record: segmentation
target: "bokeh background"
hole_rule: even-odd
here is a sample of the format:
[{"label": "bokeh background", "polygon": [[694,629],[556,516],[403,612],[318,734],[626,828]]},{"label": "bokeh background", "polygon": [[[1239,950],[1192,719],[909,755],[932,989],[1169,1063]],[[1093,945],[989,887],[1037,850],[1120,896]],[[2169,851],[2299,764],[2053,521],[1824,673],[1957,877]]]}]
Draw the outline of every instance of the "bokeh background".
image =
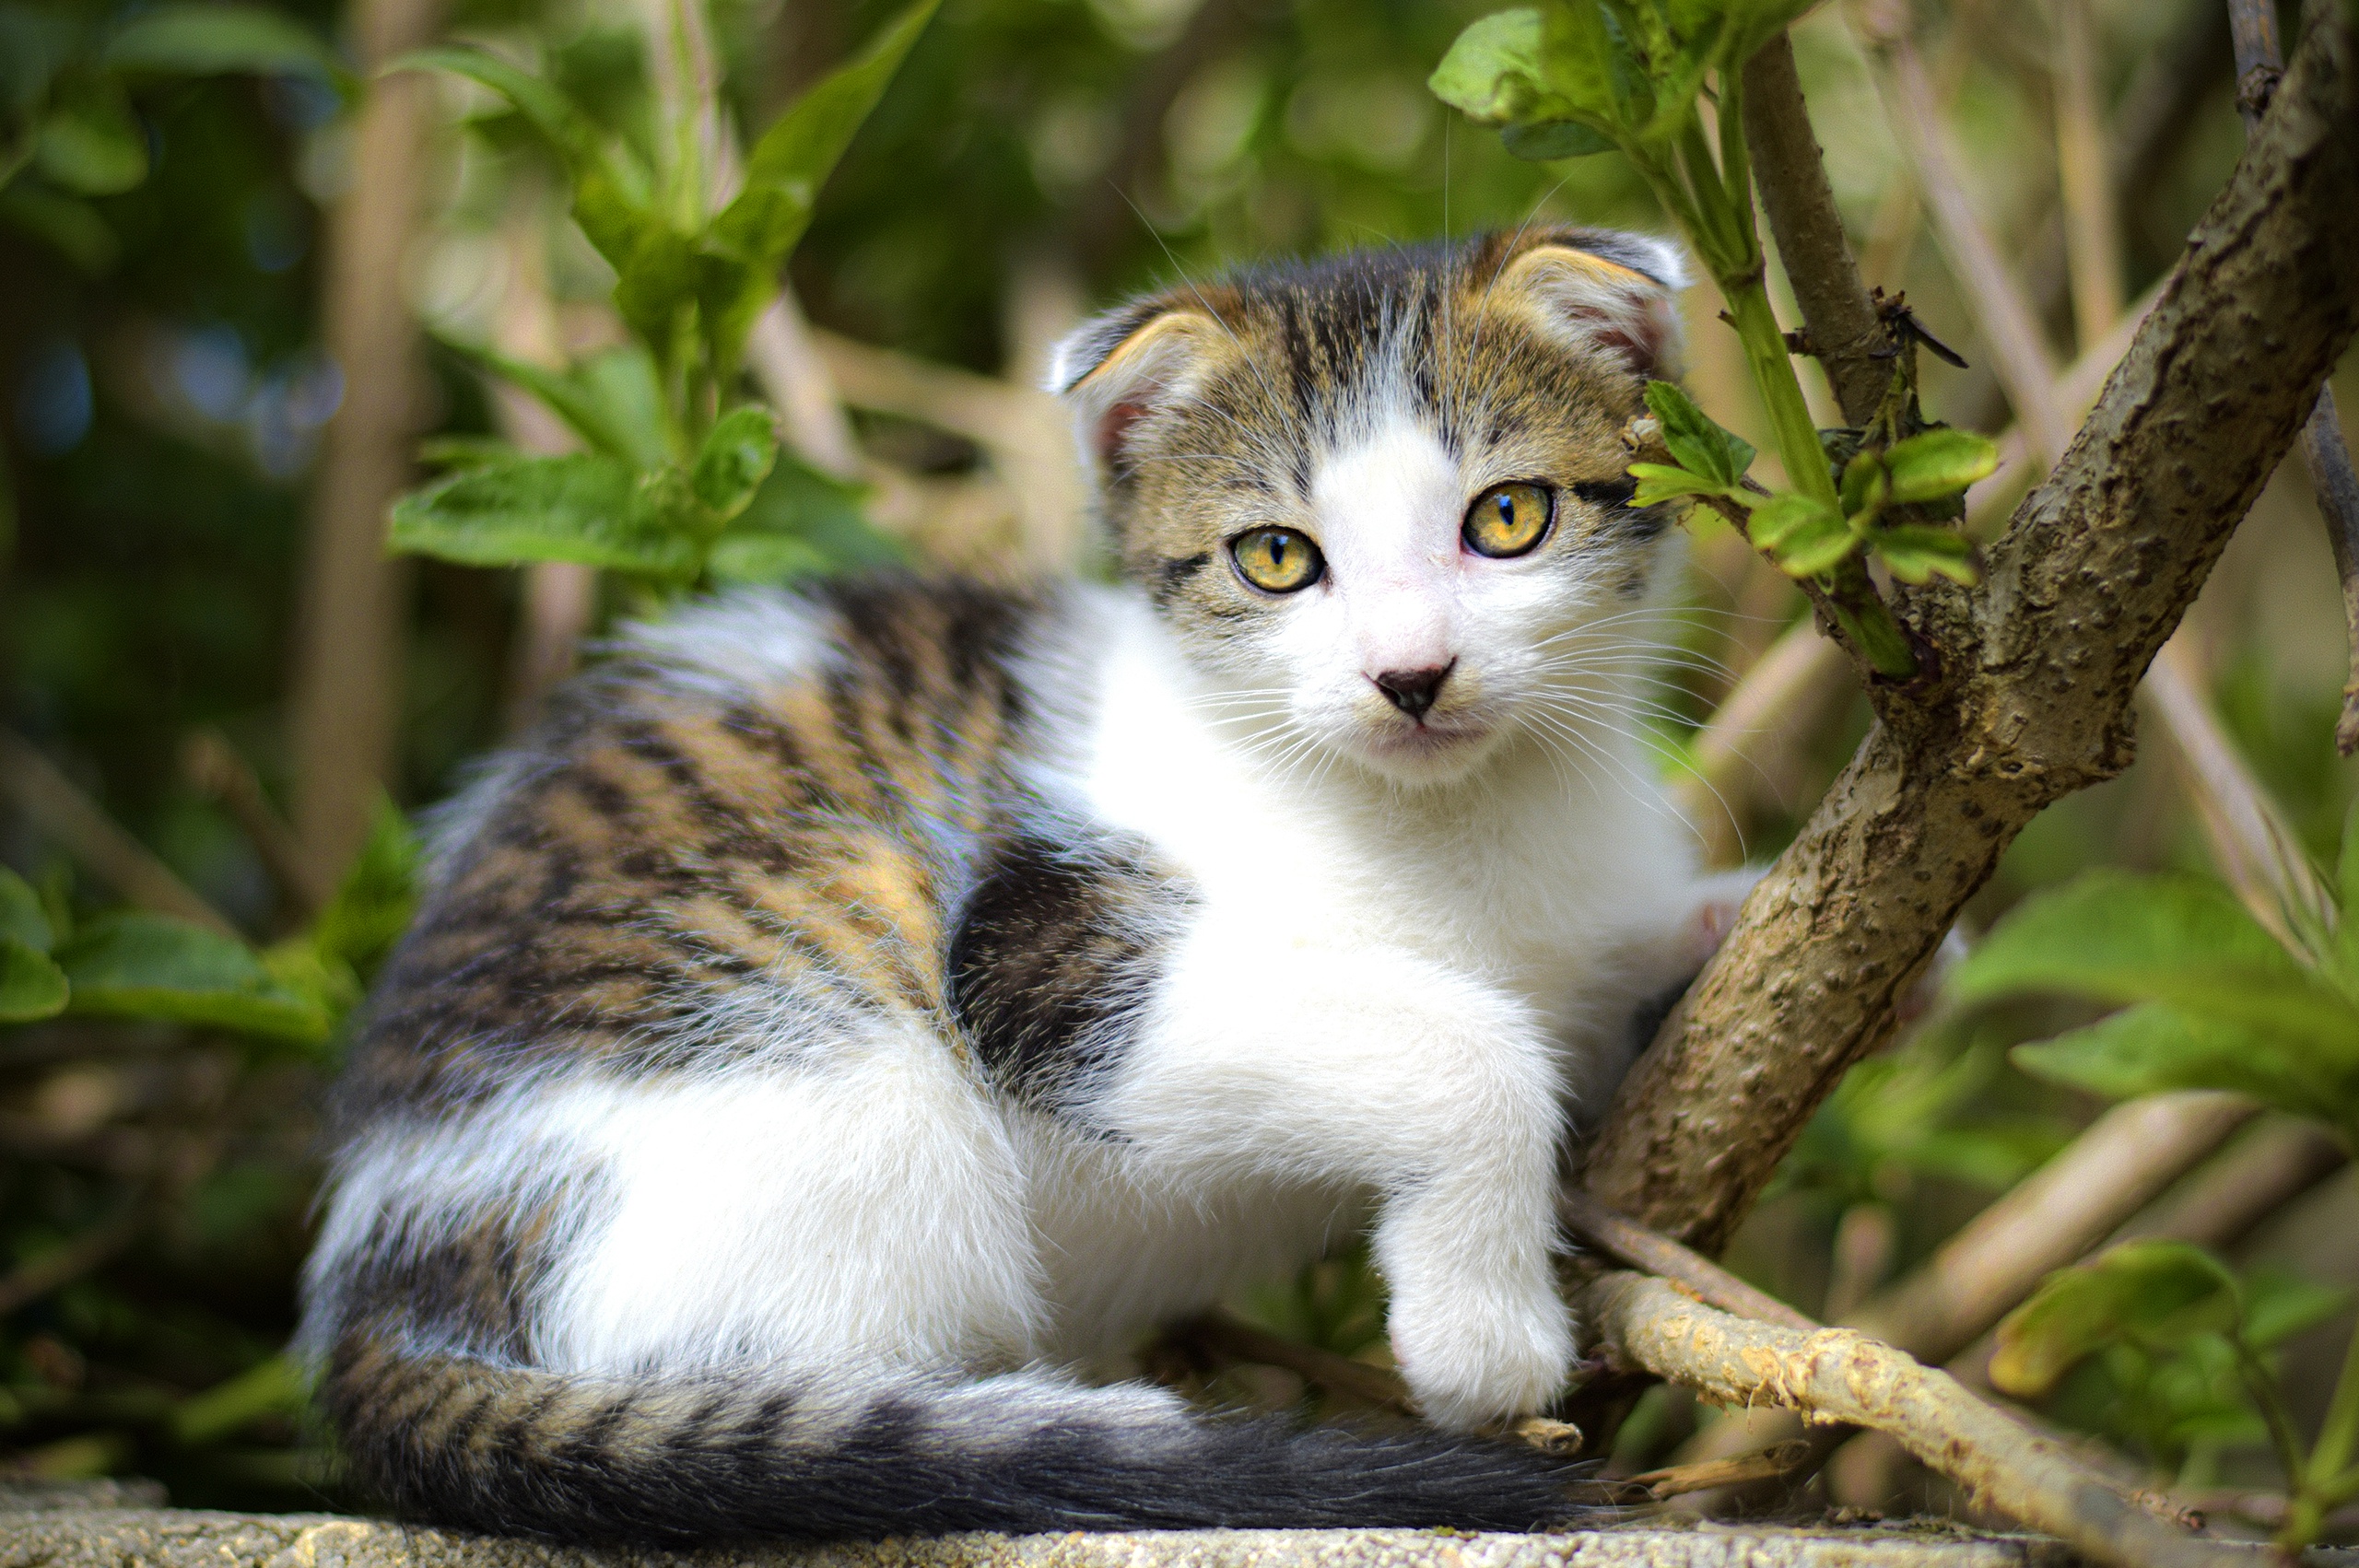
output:
[{"label": "bokeh background", "polygon": [[[493,435],[546,449],[562,435],[444,344],[463,339],[548,363],[617,340],[602,263],[567,219],[556,171],[496,99],[452,81],[410,76],[392,151],[368,143],[364,80],[296,57],[265,72],[117,69],[102,43],[139,6],[8,0],[0,21],[0,856],[65,923],[129,903],[207,919],[265,948],[309,933],[377,825],[377,885],[398,883],[402,832],[370,803],[428,809],[519,725],[617,607],[584,571],[381,560],[370,474],[413,483],[422,447]],[[1056,335],[1121,294],[1257,258],[1402,242],[1543,218],[1669,228],[1620,158],[1525,164],[1431,98],[1424,79],[1485,0],[949,0],[834,177],[791,267],[793,329],[774,367],[802,455],[859,486],[858,550],[992,576],[1090,564],[1065,437],[1035,384]],[[315,1179],[315,1106],[335,1045],[278,1045],[231,1026],[72,1017],[0,1029],[0,1473],[158,1476],[186,1504],[314,1508],[341,1496],[283,1359]],[[2226,22],[2217,0],[1888,0],[1813,13],[1794,39],[1830,174],[1867,272],[1972,367],[1926,366],[1931,413],[1995,434],[2012,423],[1972,292],[1960,285],[1886,116],[1928,115],[1955,148],[1965,191],[2082,402],[2242,148]],[[2015,1072],[2004,1047],[2057,1022],[2052,1009],[1956,1018],[1937,1009],[1837,1092],[1730,1254],[1741,1271],[1810,1312],[1837,1317],[1925,1263],[1946,1236],[2067,1144],[2101,1107]],[[2348,661],[2335,575],[2298,463],[2257,505],[2182,634],[2234,747],[2310,853],[2330,862],[2355,778],[2330,741]],[[1713,858],[1773,855],[1865,727],[1864,708],[1824,684],[1698,761],[1697,728],[1802,611],[1792,587],[1718,526],[1696,523],[1686,630],[1654,735]],[[628,0],[288,0],[278,14],[348,70],[399,40],[472,39],[544,69],[627,135],[651,114],[650,10]],[[2269,1485],[2267,1452],[2223,1372],[2092,1363],[2048,1410],[2194,1493]],[[2153,745],[2122,778],[2055,807],[2016,843],[1971,923],[2090,865],[2212,867],[2194,784]],[[710,17],[728,117],[756,130],[887,20],[889,6],[840,0],[715,0]],[[2225,1251],[2330,1285],[2359,1283],[2359,1184],[2326,1146]],[[1379,1293],[1348,1258],[1238,1307],[1341,1352],[1382,1360]],[[35,120],[77,91],[128,113],[138,171],[29,152]],[[1764,446],[1737,352],[1707,285],[1690,298],[1692,386],[1708,410]],[[1641,1470],[1696,1444],[1717,1413],[1660,1390],[1621,1429],[1612,1463]],[[1966,1506],[1890,1455],[1862,1454],[1830,1482],[1856,1507]],[[1222,1398],[1293,1402],[1299,1380],[1182,1357],[1156,1362]],[[2296,1390],[2328,1382],[2348,1317],[2287,1344]],[[1895,104],[1868,39],[1907,41],[1931,96]],[[1977,528],[2004,521],[2005,474],[1975,499]],[[363,331],[370,289],[402,303],[388,330]]]}]

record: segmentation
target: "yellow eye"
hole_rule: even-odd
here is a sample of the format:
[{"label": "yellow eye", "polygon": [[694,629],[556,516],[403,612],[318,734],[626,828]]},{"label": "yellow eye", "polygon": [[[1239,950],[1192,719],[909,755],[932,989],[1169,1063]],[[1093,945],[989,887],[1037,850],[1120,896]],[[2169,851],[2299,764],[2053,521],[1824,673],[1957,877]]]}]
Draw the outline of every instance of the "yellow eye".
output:
[{"label": "yellow eye", "polygon": [[1307,536],[1291,529],[1262,528],[1243,533],[1230,542],[1230,551],[1239,574],[1253,586],[1273,593],[1291,593],[1316,582],[1324,572],[1323,557],[1317,545]]},{"label": "yellow eye", "polygon": [[1465,545],[1478,555],[1490,557],[1509,557],[1523,555],[1536,546],[1545,535],[1553,518],[1555,497],[1548,487],[1532,482],[1513,482],[1491,487],[1476,499],[1467,512],[1461,533]]}]

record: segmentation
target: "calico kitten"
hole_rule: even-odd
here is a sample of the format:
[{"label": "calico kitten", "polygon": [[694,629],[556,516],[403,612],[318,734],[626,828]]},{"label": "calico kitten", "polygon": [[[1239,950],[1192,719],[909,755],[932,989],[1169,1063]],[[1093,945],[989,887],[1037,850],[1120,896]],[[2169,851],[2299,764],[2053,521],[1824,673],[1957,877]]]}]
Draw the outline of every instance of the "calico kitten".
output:
[{"label": "calico kitten", "polygon": [[[385,974],[340,1091],[333,1193],[305,1292],[323,1401],[360,1480],[413,1518],[569,1538],[673,1539],[1190,1526],[1440,1525],[1520,1528],[1563,1515],[1561,1460],[1470,1434],[1543,1405],[1567,1379],[1573,1331],[1552,1278],[1552,1199],[1570,1116],[1611,1092],[1635,1005],[1689,970],[1701,883],[1628,728],[1669,546],[1662,514],[1633,508],[1618,434],[1669,347],[1678,259],[1650,240],[1561,228],[1261,270],[1138,300],[1064,345],[1053,378],[1075,410],[1124,585],[1003,592],[963,583],[875,579],[724,600],[639,629],[449,816],[417,921]],[[1148,1386],[1087,1387],[1071,1370],[1343,1243],[1365,1222],[1391,1295],[1391,1342],[1432,1431],[1357,1434],[1202,1414]]]}]

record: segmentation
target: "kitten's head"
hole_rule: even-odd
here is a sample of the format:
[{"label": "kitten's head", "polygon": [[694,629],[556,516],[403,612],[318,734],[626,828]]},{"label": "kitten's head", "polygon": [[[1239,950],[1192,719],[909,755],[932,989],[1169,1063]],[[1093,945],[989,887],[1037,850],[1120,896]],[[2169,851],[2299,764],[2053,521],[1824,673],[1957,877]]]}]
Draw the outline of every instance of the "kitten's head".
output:
[{"label": "kitten's head", "polygon": [[1552,724],[1617,638],[1602,625],[1647,603],[1662,553],[1666,517],[1633,508],[1620,429],[1640,410],[1647,378],[1669,372],[1683,268],[1676,252],[1656,240],[1557,227],[1258,270],[1143,298],[1093,321],[1062,345],[1050,379],[1074,409],[1121,569],[1146,591],[1192,661],[1240,704],[1402,783],[1462,778],[1508,737]]}]

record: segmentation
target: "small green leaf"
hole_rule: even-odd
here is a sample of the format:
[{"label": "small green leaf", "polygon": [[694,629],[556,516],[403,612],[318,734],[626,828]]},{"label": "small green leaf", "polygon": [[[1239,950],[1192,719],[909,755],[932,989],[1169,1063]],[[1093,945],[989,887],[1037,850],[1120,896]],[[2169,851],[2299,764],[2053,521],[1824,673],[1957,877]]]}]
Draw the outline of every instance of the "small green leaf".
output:
[{"label": "small green leaf", "polygon": [[2352,1305],[2354,1293],[2348,1287],[2330,1287],[2274,1269],[2256,1269],[2243,1281],[2244,1311],[2243,1340],[2255,1350],[2266,1350],[2340,1315]]},{"label": "small green leaf", "polygon": [[2050,1274],[2030,1299],[2000,1323],[1989,1372],[1994,1387],[2017,1398],[2042,1398],[2083,1358],[2122,1340],[2162,1344],[2234,1318],[2237,1289],[2234,1277],[2209,1254],[2182,1241],[2153,1240],[2123,1244],[2087,1264]]},{"label": "small green leaf", "polygon": [[1943,427],[1929,429],[1895,444],[1884,453],[1884,462],[1890,474],[1892,501],[1901,504],[1923,504],[1954,497],[1995,471],[2000,454],[1996,444],[1974,432]]},{"label": "small green leaf", "polygon": [[1576,121],[1509,124],[1501,133],[1502,144],[1510,155],[1524,161],[1543,162],[1584,158],[1615,150],[1615,143],[1605,134]]},{"label": "small green leaf", "polygon": [[119,71],[201,76],[240,73],[307,76],[324,80],[347,92],[352,83],[341,62],[318,36],[283,13],[244,4],[166,4],[137,14],[113,35],[100,57],[108,67]]},{"label": "small green leaf", "polygon": [[1997,926],[1949,977],[1949,995],[1968,1005],[2032,991],[2074,994],[2118,1004],[2152,1000],[2170,1001],[2188,1013],[2251,1026],[2303,1047],[2334,1070],[2359,1071],[2359,1008],[2286,952],[2222,886],[2195,878],[2100,870],[2026,900]]},{"label": "small green leaf", "polygon": [[0,866],[0,937],[16,941],[37,953],[47,954],[54,944],[55,935],[38,892],[14,872]]},{"label": "small green leaf", "polygon": [[0,934],[0,1024],[19,1024],[51,1017],[65,1010],[69,999],[69,985],[65,975],[42,950],[12,935]]},{"label": "small green leaf", "polygon": [[283,987],[242,942],[168,917],[136,911],[107,916],[89,923],[57,953],[57,963],[71,984],[69,1013],[218,1026],[299,1044],[314,1044],[326,1037],[330,1019],[315,1002]]},{"label": "small green leaf", "polygon": [[1661,424],[1663,443],[1680,466],[1727,488],[1735,487],[1749,467],[1756,451],[1750,444],[1710,419],[1682,389],[1670,381],[1649,380],[1645,392],[1646,402]]},{"label": "small green leaf", "polygon": [[863,510],[865,487],[840,482],[806,465],[790,453],[782,453],[745,509],[731,523],[712,550],[708,568],[715,580],[730,583],[781,583],[834,571],[907,565],[905,551],[866,522]]},{"label": "small green leaf", "polygon": [[1847,516],[1855,518],[1884,503],[1889,497],[1890,482],[1875,450],[1863,450],[1856,454],[1845,467],[1840,483],[1840,501]]},{"label": "small green leaf", "polygon": [[1902,524],[1875,530],[1870,536],[1872,546],[1895,578],[1912,584],[1922,584],[1937,574],[1968,586],[1978,580],[1972,542],[1961,534],[1928,525]]},{"label": "small green leaf", "polygon": [[541,560],[569,561],[674,581],[690,580],[698,568],[695,543],[673,531],[669,502],[652,494],[657,486],[615,458],[584,452],[562,457],[517,459],[461,471],[404,498],[392,509],[391,548],[472,565],[514,565]]},{"label": "small green leaf", "polygon": [[1626,472],[1640,482],[1633,497],[1633,505],[1643,508],[1683,497],[1715,496],[1740,497],[1744,493],[1679,467],[1644,462],[1631,464]]},{"label": "small green leaf", "polygon": [[2342,1128],[2359,1127],[2359,1082],[2314,1059],[2298,1044],[2249,1024],[2203,1017],[2169,1003],[2151,1002],[2127,1008],[2088,1026],[2013,1048],[2011,1057],[2025,1072],[2118,1100],[2171,1090],[2212,1089],[2246,1094],[2294,1115],[2327,1119]]},{"label": "small green leaf", "polygon": [[744,511],[778,459],[780,447],[773,415],[765,405],[750,404],[734,409],[715,423],[696,460],[690,481],[699,505],[716,521],[725,523]]},{"label": "small green leaf", "polygon": [[1842,517],[1825,504],[1796,491],[1773,496],[1754,508],[1747,535],[1757,547],[1767,550],[1784,572],[1797,578],[1819,575],[1840,564],[1858,548],[1860,541]]},{"label": "small green leaf", "polygon": [[654,360],[645,348],[634,343],[597,352],[576,367],[574,376],[594,399],[607,424],[625,443],[625,455],[640,469],[655,469],[672,456],[670,424]]},{"label": "small green leaf", "polygon": [[62,189],[82,195],[106,195],[130,190],[145,181],[148,169],[147,138],[121,91],[111,83],[85,82],[65,93],[33,130],[31,162],[46,180]]},{"label": "small green leaf", "polygon": [[[593,449],[641,468],[658,465],[665,458],[660,413],[651,424],[649,404],[635,395],[626,404],[611,395],[624,384],[610,375],[593,376],[581,368],[563,372],[508,357],[487,346],[442,337],[441,343],[493,375],[512,382],[537,399]],[[646,367],[647,381],[651,392],[653,370],[642,350],[616,349],[600,357],[608,361],[619,356]]]},{"label": "small green leaf", "polygon": [[469,45],[415,50],[402,54],[382,67],[385,74],[407,71],[439,71],[469,78],[503,98],[571,163],[595,161],[598,137],[593,123],[557,88],[487,50]]},{"label": "small green leaf", "polygon": [[111,227],[87,202],[47,190],[31,181],[18,181],[0,188],[0,220],[49,244],[86,275],[98,275],[110,271],[119,256],[120,245]]},{"label": "small green leaf", "polygon": [[1462,29],[1427,83],[1437,97],[1480,123],[1496,125],[1563,120],[1575,105],[1543,86],[1546,74],[1542,63],[1545,30],[1540,10],[1519,7],[1482,18]]}]

